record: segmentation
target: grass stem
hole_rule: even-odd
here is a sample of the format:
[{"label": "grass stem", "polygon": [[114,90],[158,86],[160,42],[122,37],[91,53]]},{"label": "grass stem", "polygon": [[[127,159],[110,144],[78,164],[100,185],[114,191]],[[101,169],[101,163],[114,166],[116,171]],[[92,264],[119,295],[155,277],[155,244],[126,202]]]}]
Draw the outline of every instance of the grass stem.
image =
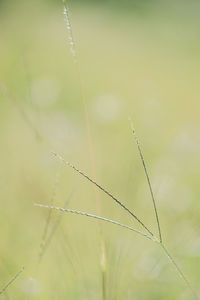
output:
[{"label": "grass stem", "polygon": [[128,208],[114,196],[104,188],[97,183],[97,182],[92,179],[87,175],[75,167],[75,166],[63,159],[63,157],[62,157],[56,153],[52,153],[57,157],[66,165],[70,167],[85,178],[92,183],[106,194],[111,198],[126,211],[135,219],[136,219],[139,224],[153,237],[154,236],[153,234],[141,220]]},{"label": "grass stem", "polygon": [[196,292],[193,288],[190,282],[186,276],[185,276],[183,272],[177,264],[173,257],[171,256],[166,248],[163,243],[160,243],[160,245],[164,251],[169,260],[174,266],[180,276],[184,281],[186,285],[190,290],[194,296],[195,299],[198,300],[199,300],[199,298]]},{"label": "grass stem", "polygon": [[[84,112],[85,122],[87,131],[87,135],[89,151],[89,155],[92,169],[92,173],[95,180],[96,182],[96,174],[95,159],[92,140],[91,129],[88,112],[86,99],[84,86],[83,85],[80,67],[77,54],[76,47],[74,40],[71,22],[70,20],[68,4],[66,0],[63,0],[64,10],[65,22],[67,27],[69,44],[70,44],[70,48],[74,61],[78,78],[81,96]],[[96,199],[97,213],[101,215],[101,209],[99,195],[98,189],[95,186],[94,189]],[[105,257],[105,248],[104,242],[102,239],[101,242],[100,248],[104,250],[104,252],[101,252],[101,256],[100,261],[102,261],[102,257],[106,258]],[[101,237],[102,235],[102,229],[100,223],[99,225],[99,233]],[[102,293],[103,295],[103,300],[106,300],[105,292],[104,289]],[[104,277],[103,273],[106,272],[102,270],[102,280],[104,281]],[[101,283],[105,288],[105,282]]]},{"label": "grass stem", "polygon": [[160,223],[159,219],[158,214],[156,203],[153,191],[150,179],[146,165],[143,153],[142,152],[140,144],[138,138],[137,138],[135,130],[131,121],[130,119],[131,130],[132,129],[133,136],[135,140],[138,150],[141,160],[144,170],[145,174],[148,184],[154,209],[158,230],[159,235],[160,243],[162,243],[162,239]]},{"label": "grass stem", "polygon": [[64,208],[53,206],[46,205],[40,204],[35,203],[34,205],[40,207],[51,209],[60,210],[58,211],[64,212],[76,214],[89,217],[111,223],[127,229],[133,231],[138,234],[155,242],[158,242],[158,240],[157,240],[153,237],[138,230],[124,224],[122,224],[116,221],[106,218],[95,215],[85,212],[75,210],[71,209]]},{"label": "grass stem", "polygon": [[0,295],[4,293],[7,289],[20,275],[24,270],[24,267],[22,267],[20,271],[16,274],[15,275],[4,287],[0,290]]}]

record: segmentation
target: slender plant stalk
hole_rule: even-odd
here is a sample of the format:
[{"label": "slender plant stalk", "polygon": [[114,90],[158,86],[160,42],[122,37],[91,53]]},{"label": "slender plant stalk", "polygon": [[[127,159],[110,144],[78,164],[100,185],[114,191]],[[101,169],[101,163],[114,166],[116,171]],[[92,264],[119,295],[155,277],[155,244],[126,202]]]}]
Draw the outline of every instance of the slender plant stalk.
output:
[{"label": "slender plant stalk", "polygon": [[0,295],[4,293],[10,285],[16,281],[16,280],[24,270],[24,267],[22,267],[20,271],[16,274],[14,276],[0,291]]},{"label": "slender plant stalk", "polygon": [[[40,254],[40,258],[39,256],[40,261],[41,261],[44,255],[45,254],[50,243],[59,225],[60,224],[63,213],[63,211],[61,211],[59,215],[58,215],[52,228],[49,234],[45,240],[43,245],[42,250]],[[75,191],[75,188],[69,195],[66,200],[64,204],[64,208],[68,205],[70,200],[73,196]]]},{"label": "slender plant stalk", "polygon": [[196,293],[192,287],[189,281],[180,268],[177,264],[174,259],[169,253],[167,249],[163,243],[162,237],[160,223],[157,208],[155,199],[151,183],[150,179],[146,165],[143,153],[142,152],[139,141],[136,135],[135,129],[134,128],[132,122],[130,118],[131,131],[132,129],[133,136],[135,140],[139,154],[143,167],[148,184],[150,192],[156,218],[157,225],[158,229],[159,237],[159,243],[165,253],[172,264],[173,264],[180,276],[185,282],[185,283],[189,289],[190,289],[193,294],[195,298],[195,299],[199,299]]},{"label": "slender plant stalk", "polygon": [[[81,96],[84,112],[85,122],[86,124],[89,153],[91,164],[92,170],[92,174],[96,181],[97,176],[96,175],[95,159],[94,155],[92,139],[91,130],[88,112],[86,99],[85,90],[83,85],[80,67],[74,39],[73,34],[71,23],[69,15],[68,1],[64,0],[61,1],[63,1],[64,9],[64,15],[68,33],[68,37],[70,46],[70,48],[74,61],[78,78]],[[106,259],[105,246],[103,237],[102,229],[100,223],[99,223],[100,245],[101,253],[100,264],[102,272],[102,295],[103,300],[106,300],[106,284],[105,280],[106,264]],[[94,187],[96,201],[97,211],[99,215],[101,213],[101,209],[98,188]]]},{"label": "slender plant stalk", "polygon": [[180,276],[185,282],[187,286],[191,291],[193,295],[196,300],[199,300],[199,298],[196,292],[193,288],[190,282],[186,276],[185,276],[183,272],[177,264],[173,257],[171,255],[168,251],[166,247],[165,247],[163,243],[160,243],[160,245],[164,251],[166,255],[171,262],[174,266]]},{"label": "slender plant stalk", "polygon": [[164,244],[159,241],[161,240],[155,239],[157,238],[151,236],[131,227],[113,220],[95,215],[85,212],[59,207],[40,204],[35,203],[35,206],[51,209],[58,210],[62,212],[76,214],[96,219],[106,222],[108,222],[121,227],[132,231],[160,245],[164,252],[167,256],[170,262],[173,264],[181,278],[183,279],[185,283],[192,293],[195,299],[199,300],[199,298],[196,292],[193,288],[187,277],[185,276],[183,272],[177,264],[174,259],[168,251]]},{"label": "slender plant stalk", "polygon": [[[65,20],[68,32],[68,36],[70,47],[71,52],[73,56],[79,82],[81,97],[82,102],[84,110],[84,114],[87,132],[88,143],[89,149],[89,156],[91,161],[92,171],[93,176],[96,181],[96,173],[95,160],[93,146],[92,140],[91,129],[88,112],[86,99],[85,90],[83,84],[82,79],[79,62],[74,39],[73,34],[72,27],[69,15],[69,9],[67,5],[67,1],[63,0]],[[98,212],[100,212],[100,203],[98,193],[98,191],[95,187],[95,191],[97,203]]]},{"label": "slender plant stalk", "polygon": [[114,196],[104,188],[97,183],[97,182],[92,179],[82,171],[78,169],[73,165],[65,160],[63,160],[65,159],[56,153],[52,153],[57,157],[66,165],[70,167],[85,178],[92,183],[101,190],[113,200],[119,205],[126,211],[135,219],[136,219],[139,224],[152,236],[154,236],[153,234],[141,220],[128,208]]},{"label": "slender plant stalk", "polygon": [[[169,253],[167,249],[164,245],[161,238],[161,233],[158,240],[151,232],[140,220],[137,216],[136,216],[123,204],[110,193],[85,174],[70,163],[66,161],[60,156],[54,153],[54,155],[58,157],[64,163],[69,166],[92,183],[95,185],[106,194],[110,197],[118,204],[124,209],[130,213],[150,234],[151,235],[145,235],[145,236],[149,238],[149,236],[151,240],[160,244],[163,250],[172,264],[173,264],[179,274],[185,282],[187,286],[191,291],[195,297],[195,299],[199,299],[198,296],[192,287],[188,279],[187,278],[178,266],[174,259],[173,258]],[[116,224],[118,222],[113,222],[108,219],[97,216],[94,216],[90,214],[72,210],[68,210],[68,212],[74,213],[91,217]],[[139,157],[142,159],[143,163],[143,168],[145,165],[145,170],[146,170],[145,174],[149,175],[148,174],[146,166],[143,155]],[[118,223],[117,225],[130,229],[131,228],[127,228],[126,225]],[[160,225],[158,220],[158,226],[160,234],[161,232]],[[157,212],[156,204],[154,200],[155,208],[155,212]],[[138,149],[141,154],[142,154],[140,147]],[[144,234],[145,233],[140,232],[143,236]],[[152,202],[154,198],[153,196]],[[156,214],[157,216],[158,218],[158,214]],[[132,229],[131,229],[131,230],[136,231]]]},{"label": "slender plant stalk", "polygon": [[159,235],[160,243],[162,243],[162,240],[161,229],[158,215],[156,203],[152,187],[149,175],[147,169],[146,164],[144,158],[144,156],[141,149],[139,141],[136,135],[135,129],[134,129],[132,121],[130,120],[131,129],[137,146],[140,157],[143,167],[148,184],[154,209],[158,230]]},{"label": "slender plant stalk", "polygon": [[[46,246],[46,240],[48,232],[50,222],[52,214],[52,213],[51,209],[48,213],[44,228],[40,245],[40,248],[38,256],[38,263],[40,263],[42,258],[43,257]],[[57,170],[55,178],[55,181],[52,189],[52,193],[50,201],[50,205],[54,205],[53,204],[55,200],[57,187],[59,182],[60,176],[60,167],[59,165],[59,170]]]},{"label": "slender plant stalk", "polygon": [[107,270],[106,257],[105,244],[103,235],[102,230],[101,224],[99,224],[100,232],[100,238],[101,256],[100,263],[101,267],[102,285],[102,299],[105,300],[107,299]]},{"label": "slender plant stalk", "polygon": [[159,241],[155,239],[150,235],[144,233],[138,230],[124,224],[118,222],[111,219],[110,219],[103,217],[92,214],[86,212],[78,211],[76,210],[59,207],[46,205],[40,204],[35,203],[34,205],[40,207],[51,209],[58,210],[62,212],[64,212],[76,214],[93,218],[99,220],[106,221],[104,222],[109,222],[111,223],[119,226],[130,230],[133,231],[138,234],[155,242],[159,242]]},{"label": "slender plant stalk", "polygon": [[[133,213],[122,203],[119,200],[97,183],[96,177],[95,162],[92,142],[90,126],[87,108],[86,101],[85,92],[83,86],[81,74],[76,52],[72,29],[69,16],[69,11],[67,5],[67,1],[63,0],[65,20],[67,26],[70,49],[72,53],[77,70],[78,77],[80,86],[81,96],[83,104],[86,124],[88,136],[88,140],[90,156],[92,168],[92,175],[94,180],[89,177],[70,163],[66,161],[59,155],[55,154],[64,163],[69,166],[92,183],[95,185],[95,191],[97,206],[100,215],[100,203],[98,193],[98,189],[102,190],[106,194],[131,215],[146,230],[148,233],[148,235],[133,228],[109,219],[87,213],[69,209],[52,206],[37,205],[47,208],[61,210],[59,211],[78,214],[104,221],[109,222],[114,224],[136,232],[141,235],[155,242],[159,243],[168,258],[175,267],[179,274],[183,279],[192,292],[196,300],[198,297],[188,280],[166,248],[163,244],[160,223],[155,199],[150,179],[142,151],[134,129],[131,122],[132,131],[134,138],[136,142],[138,150],[148,184],[154,209],[158,229],[159,237],[159,241],[137,216]],[[105,277],[104,271],[105,269],[105,260],[102,264],[102,259],[101,259],[102,279],[103,300],[106,300]],[[105,259],[105,254],[104,250],[101,250],[101,258]],[[103,247],[100,248],[104,249],[104,245],[102,241]],[[100,235],[102,230],[100,228]]]},{"label": "slender plant stalk", "polygon": [[[61,228],[61,237],[64,239],[62,240],[59,239],[59,244],[61,244],[61,248],[64,254],[71,265],[72,269],[73,269],[74,275],[76,279],[76,283],[81,283],[79,282],[82,281],[81,276],[81,274],[84,274],[84,269],[82,263],[81,257],[78,255],[76,247],[73,247],[73,243],[71,243],[70,238],[68,235],[68,231],[63,230],[63,228]],[[90,299],[90,295],[86,281],[84,282],[84,277],[82,286],[83,290],[81,288],[80,292],[85,294],[85,299]],[[65,212],[61,212],[57,215],[59,216],[63,216]],[[80,287],[80,285],[78,284],[77,289],[78,291]]]}]

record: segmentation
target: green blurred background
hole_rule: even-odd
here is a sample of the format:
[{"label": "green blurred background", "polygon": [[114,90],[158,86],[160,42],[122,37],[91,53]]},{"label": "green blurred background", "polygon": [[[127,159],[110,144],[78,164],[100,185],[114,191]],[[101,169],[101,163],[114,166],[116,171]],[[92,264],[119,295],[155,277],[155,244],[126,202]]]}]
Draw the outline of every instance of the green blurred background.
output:
[{"label": "green blurred background", "polygon": [[[115,195],[132,210],[156,233],[157,229],[149,191],[140,159],[131,133],[128,118],[132,118],[143,150],[157,201],[164,241],[199,294],[200,240],[199,220],[200,130],[200,96],[199,87],[200,53],[200,1],[120,1],[69,1],[70,13],[83,84],[85,90],[96,164],[97,181]],[[67,207],[97,214],[95,195],[93,186],[69,168],[61,165],[51,152],[57,152],[92,177],[86,127],[78,77],[70,50],[61,1],[0,1],[0,141],[1,145],[0,166],[0,199],[1,203],[0,232],[1,239],[0,254],[1,259],[0,284],[2,288],[21,267],[25,265],[25,270],[14,284],[0,298],[8,299],[102,299],[102,287],[99,261],[100,253],[100,242],[98,222],[84,217],[66,214],[62,216],[61,221],[38,266],[38,255],[48,213],[47,209],[34,207],[34,202],[48,204],[53,200],[55,205],[63,207],[67,199]],[[106,250],[106,286],[107,300],[123,299],[194,299],[159,246],[133,233],[109,224],[101,223]],[[100,191],[101,215],[113,219],[142,230],[140,226]],[[59,213],[54,211],[49,222],[48,235],[53,230]]]}]

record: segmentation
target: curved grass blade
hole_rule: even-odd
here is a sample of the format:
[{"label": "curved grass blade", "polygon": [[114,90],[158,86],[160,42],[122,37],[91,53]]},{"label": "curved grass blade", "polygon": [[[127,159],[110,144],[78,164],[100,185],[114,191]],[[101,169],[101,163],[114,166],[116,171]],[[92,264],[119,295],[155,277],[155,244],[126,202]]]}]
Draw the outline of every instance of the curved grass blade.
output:
[{"label": "curved grass blade", "polygon": [[133,218],[137,220],[138,223],[140,223],[144,229],[148,231],[148,232],[153,238],[154,236],[153,234],[139,218],[128,208],[114,196],[109,192],[101,186],[95,182],[95,181],[78,169],[73,165],[70,163],[66,161],[59,155],[53,152],[54,155],[60,159],[63,163],[67,165],[73,169],[78,173],[84,177],[89,181],[92,183],[106,194],[111,198],[119,205],[130,214]]},{"label": "curved grass blade", "polygon": [[89,217],[111,223],[119,226],[130,230],[133,231],[138,234],[151,240],[155,242],[158,242],[158,240],[153,237],[138,230],[124,224],[122,224],[116,221],[106,218],[95,215],[85,212],[75,210],[64,208],[53,206],[51,206],[40,204],[35,203],[34,205],[36,206],[45,208],[58,210],[62,212],[72,213],[80,215]]},{"label": "curved grass blade", "polygon": [[136,135],[135,128],[134,130],[133,124],[131,120],[130,121],[129,119],[131,128],[138,150],[139,154],[141,159],[145,174],[148,184],[154,209],[158,230],[159,235],[160,243],[162,243],[162,239],[160,223],[159,219],[158,214],[156,203],[153,191],[150,179],[147,169],[146,164],[144,158],[144,156],[141,149],[139,141]]}]

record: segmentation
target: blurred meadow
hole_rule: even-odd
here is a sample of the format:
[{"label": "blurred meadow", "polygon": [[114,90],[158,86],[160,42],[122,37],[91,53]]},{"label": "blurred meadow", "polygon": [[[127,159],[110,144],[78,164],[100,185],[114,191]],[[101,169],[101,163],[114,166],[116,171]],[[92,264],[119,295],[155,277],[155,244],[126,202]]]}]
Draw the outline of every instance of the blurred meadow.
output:
[{"label": "blurred meadow", "polygon": [[[70,51],[67,28],[64,19],[62,1],[4,1],[0,0],[0,143],[1,147],[0,164],[0,225],[1,247],[0,289],[4,287],[24,265],[24,272],[0,295],[0,299],[47,300],[51,299],[140,300],[195,299],[193,295],[159,246],[135,233],[108,223],[81,216],[56,211],[34,206],[35,203],[65,207],[103,216],[143,231],[142,227],[111,199],[100,190],[98,194],[100,209],[96,203],[94,186],[71,168],[63,164],[51,151],[55,151],[89,176],[93,178],[87,130],[76,64]],[[120,1],[68,1],[72,28],[86,101],[95,161],[96,181],[126,205],[158,236],[152,201],[141,160],[130,128],[129,117],[133,119],[134,126],[142,148],[155,195],[164,243],[198,294],[200,294],[199,280],[200,274],[200,236],[199,205],[200,149],[200,32],[200,1],[159,0],[145,1]],[[105,280],[104,293],[102,286],[102,273],[100,263],[102,242],[105,247]],[[47,230],[44,248],[45,225]]]}]

